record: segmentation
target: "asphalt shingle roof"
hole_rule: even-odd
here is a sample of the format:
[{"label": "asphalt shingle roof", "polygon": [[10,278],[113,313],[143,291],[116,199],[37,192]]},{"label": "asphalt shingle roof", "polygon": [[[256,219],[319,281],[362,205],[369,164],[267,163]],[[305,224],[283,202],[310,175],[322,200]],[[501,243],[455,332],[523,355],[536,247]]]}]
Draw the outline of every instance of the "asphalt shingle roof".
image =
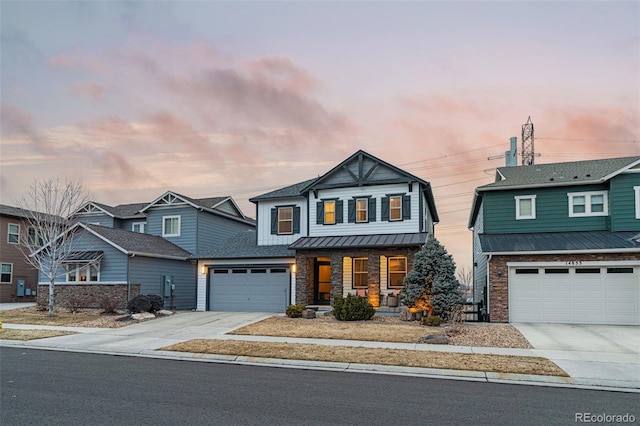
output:
[{"label": "asphalt shingle roof", "polygon": [[135,253],[139,255],[148,255],[164,257],[190,258],[192,254],[187,251],[159,236],[129,231],[121,229],[104,227],[97,225],[90,224],[85,226],[94,232],[99,235],[130,253]]},{"label": "asphalt shingle roof", "polygon": [[623,249],[640,250],[640,233],[636,231],[615,232],[605,231],[577,231],[573,232],[507,234],[479,234],[480,244],[484,253],[550,252],[557,251],[590,251]]},{"label": "asphalt shingle roof", "polygon": [[295,197],[298,196],[302,196],[303,194],[302,190],[317,180],[319,178],[311,179],[285,187],[251,198],[250,201],[253,202],[261,200]]},{"label": "asphalt shingle roof", "polygon": [[196,257],[201,258],[235,259],[246,258],[264,258],[295,257],[295,251],[288,249],[287,245],[258,246],[256,240],[256,230],[246,230],[216,245],[202,251],[198,253]]},{"label": "asphalt shingle roof", "polygon": [[640,160],[640,156],[593,160],[533,165],[512,167],[501,167],[497,169],[498,176],[502,175],[504,179],[477,188],[478,191],[525,187],[533,187],[580,184],[599,183],[606,177]]}]

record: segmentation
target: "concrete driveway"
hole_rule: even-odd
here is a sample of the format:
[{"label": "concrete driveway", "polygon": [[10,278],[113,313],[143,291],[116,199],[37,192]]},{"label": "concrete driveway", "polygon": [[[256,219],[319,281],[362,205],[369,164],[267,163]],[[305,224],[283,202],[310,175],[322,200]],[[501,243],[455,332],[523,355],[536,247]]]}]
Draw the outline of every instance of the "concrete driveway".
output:
[{"label": "concrete driveway", "polygon": [[640,383],[640,326],[617,326],[595,325],[514,323],[514,325],[534,347],[534,352],[553,361],[568,373],[571,377],[602,382],[609,382],[611,386],[615,386],[631,382]]}]

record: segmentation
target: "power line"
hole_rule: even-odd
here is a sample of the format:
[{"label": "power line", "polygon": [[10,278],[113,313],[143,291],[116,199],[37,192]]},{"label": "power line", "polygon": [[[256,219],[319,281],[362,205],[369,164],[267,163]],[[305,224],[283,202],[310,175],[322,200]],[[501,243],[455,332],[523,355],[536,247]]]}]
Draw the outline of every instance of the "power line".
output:
[{"label": "power line", "polygon": [[619,143],[636,144],[640,142],[633,140],[617,140],[595,139],[586,139],[564,138],[555,138],[537,137],[536,139],[541,140],[539,139],[546,140],[567,141],[571,141],[594,142],[600,142],[615,143]]}]

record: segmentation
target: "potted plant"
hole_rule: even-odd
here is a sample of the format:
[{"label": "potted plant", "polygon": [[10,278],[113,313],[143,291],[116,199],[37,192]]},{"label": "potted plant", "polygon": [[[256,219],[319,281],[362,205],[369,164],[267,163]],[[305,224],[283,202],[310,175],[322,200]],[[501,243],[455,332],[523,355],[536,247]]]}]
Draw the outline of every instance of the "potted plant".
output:
[{"label": "potted plant", "polygon": [[389,293],[387,297],[387,306],[392,307],[397,307],[398,305],[398,295],[394,293]]}]

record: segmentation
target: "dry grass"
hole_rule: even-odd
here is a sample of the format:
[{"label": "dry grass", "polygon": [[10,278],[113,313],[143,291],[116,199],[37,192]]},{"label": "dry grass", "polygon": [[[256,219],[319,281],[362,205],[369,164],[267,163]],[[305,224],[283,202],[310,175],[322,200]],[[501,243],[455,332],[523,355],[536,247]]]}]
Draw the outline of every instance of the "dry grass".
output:
[{"label": "dry grass", "polygon": [[338,321],[334,319],[322,319],[318,318],[313,320],[295,319],[284,317],[272,317],[234,331],[228,334],[239,335],[252,335],[306,338],[334,339],[391,342],[398,343],[411,343],[429,334],[438,334],[441,329],[420,326],[416,323],[401,323],[390,320],[382,321]]},{"label": "dry grass", "polygon": [[546,358],[473,354],[448,353],[425,351],[403,350],[334,346],[328,346],[309,344],[275,343],[201,339],[179,343],[159,350],[212,354],[317,361],[387,365],[489,372],[558,376],[568,377],[566,373]]},{"label": "dry grass", "polygon": [[40,339],[61,336],[65,335],[76,334],[75,332],[56,330],[31,330],[9,329],[4,328],[0,330],[0,339],[7,340],[15,340],[24,341]]},{"label": "dry grass", "polygon": [[102,310],[98,309],[82,309],[76,313],[71,313],[65,308],[56,308],[54,317],[50,317],[47,311],[40,311],[34,306],[30,307],[0,311],[0,321],[4,323],[13,324],[26,324],[58,326],[92,327],[115,328],[125,326],[133,322],[116,321],[128,316],[126,315],[102,314]]}]

